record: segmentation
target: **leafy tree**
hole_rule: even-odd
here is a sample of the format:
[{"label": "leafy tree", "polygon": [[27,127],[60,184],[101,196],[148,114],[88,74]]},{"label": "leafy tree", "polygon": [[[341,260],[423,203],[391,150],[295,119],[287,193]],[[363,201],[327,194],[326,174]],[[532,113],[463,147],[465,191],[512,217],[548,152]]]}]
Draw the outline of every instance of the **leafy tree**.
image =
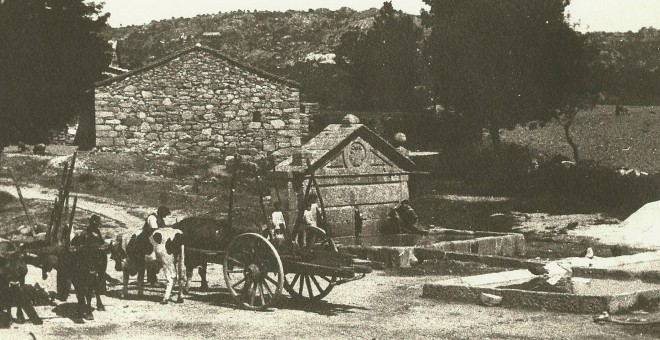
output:
[{"label": "leafy tree", "polygon": [[353,108],[364,109],[389,109],[410,110],[415,103],[414,88],[416,84],[421,55],[420,50],[420,43],[422,36],[421,28],[416,25],[411,17],[395,10],[390,2],[385,2],[375,18],[373,26],[365,33],[358,30],[350,31],[344,34],[335,50],[337,64],[346,72],[349,84],[354,95],[352,104]]},{"label": "leafy tree", "polygon": [[50,131],[62,129],[89,104],[90,92],[86,93],[101,76],[111,59],[110,47],[100,33],[105,27],[109,14],[101,14],[102,6],[80,0],[5,0],[0,6],[0,147],[20,141],[34,143],[47,141]]},{"label": "leafy tree", "polygon": [[581,97],[591,91],[588,79],[589,54],[585,52],[584,38],[569,25],[564,14],[565,7],[569,4],[569,0],[511,0],[503,1],[481,0],[424,0],[431,7],[430,12],[422,12],[423,24],[432,30],[426,45],[426,52],[431,61],[431,68],[436,95],[442,104],[455,109],[472,121],[474,127],[488,129],[495,149],[499,150],[501,128],[511,128],[517,124],[537,120],[546,121],[556,117],[557,112],[566,112],[567,108],[575,108]]}]

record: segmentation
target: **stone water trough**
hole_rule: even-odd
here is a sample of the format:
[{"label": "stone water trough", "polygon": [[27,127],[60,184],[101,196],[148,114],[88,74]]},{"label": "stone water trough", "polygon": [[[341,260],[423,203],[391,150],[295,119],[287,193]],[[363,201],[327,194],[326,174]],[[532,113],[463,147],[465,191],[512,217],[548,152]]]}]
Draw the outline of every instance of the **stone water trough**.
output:
[{"label": "stone water trough", "polygon": [[[540,284],[545,278],[526,269],[519,269],[495,273],[450,279],[424,285],[422,297],[454,302],[483,303],[485,297],[503,307],[518,308],[532,308],[575,313],[600,313],[604,311],[615,313],[631,309],[643,301],[660,299],[660,251],[633,255],[605,258],[570,258],[559,261],[573,273],[567,280],[570,284],[570,289]],[[530,266],[530,263],[521,263],[521,267]]]},{"label": "stone water trough", "polygon": [[408,267],[417,263],[421,253],[427,250],[485,255],[516,256],[524,255],[525,249],[525,242],[523,234],[473,231],[468,231],[449,229],[435,229],[431,234],[425,235],[410,234],[378,235],[362,236],[358,242],[355,237],[339,237],[334,239],[340,249],[364,259],[382,263],[386,267]]}]

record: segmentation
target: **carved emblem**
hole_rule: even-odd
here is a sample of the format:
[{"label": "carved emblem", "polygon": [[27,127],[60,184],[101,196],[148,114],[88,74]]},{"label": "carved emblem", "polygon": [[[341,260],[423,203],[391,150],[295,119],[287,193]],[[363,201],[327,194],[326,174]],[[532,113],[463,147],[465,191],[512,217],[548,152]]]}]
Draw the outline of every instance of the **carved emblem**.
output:
[{"label": "carved emblem", "polygon": [[348,152],[348,162],[351,167],[358,167],[365,163],[367,155],[367,150],[365,146],[361,143],[357,142],[353,142],[349,147]]}]

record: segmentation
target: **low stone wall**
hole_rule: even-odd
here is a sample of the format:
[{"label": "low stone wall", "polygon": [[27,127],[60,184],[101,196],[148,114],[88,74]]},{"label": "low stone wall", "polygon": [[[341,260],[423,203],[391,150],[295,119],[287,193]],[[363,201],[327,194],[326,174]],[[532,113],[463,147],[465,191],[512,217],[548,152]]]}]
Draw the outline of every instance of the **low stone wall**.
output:
[{"label": "low stone wall", "polygon": [[[436,258],[443,258],[460,261],[482,262],[489,265],[513,268],[530,268],[536,266],[536,262],[506,258],[506,256],[524,255],[525,249],[524,234],[513,234],[482,232],[474,234],[475,239],[450,241],[440,241],[428,246],[371,246],[339,245],[340,250],[357,256],[362,259],[383,263],[385,267],[408,267],[424,260]],[[492,255],[490,261],[486,255]],[[434,233],[428,236],[433,237]]]},{"label": "low stone wall", "polygon": [[660,297],[660,290],[646,290],[630,293],[618,294],[614,292],[607,295],[585,295],[562,293],[528,291],[526,290],[492,288],[523,282],[536,277],[527,270],[517,270],[505,272],[480,275],[469,277],[452,279],[424,285],[422,297],[454,302],[475,303],[481,303],[480,297],[482,293],[491,294],[502,297],[500,306],[510,308],[529,308],[574,313],[600,313],[604,311],[611,313],[616,313],[632,308],[640,298],[651,299]]}]

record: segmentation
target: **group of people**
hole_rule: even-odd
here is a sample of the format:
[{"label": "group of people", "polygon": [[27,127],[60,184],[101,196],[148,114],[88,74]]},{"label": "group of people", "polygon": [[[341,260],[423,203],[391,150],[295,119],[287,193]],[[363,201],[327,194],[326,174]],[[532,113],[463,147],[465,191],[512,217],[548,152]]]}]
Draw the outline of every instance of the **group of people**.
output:
[{"label": "group of people", "polygon": [[420,226],[418,222],[419,218],[408,200],[403,200],[396,206],[391,208],[388,215],[388,222],[387,224],[388,228],[387,232],[391,234],[407,233],[422,234],[428,234],[429,232]]},{"label": "group of people", "polygon": [[322,215],[318,206],[315,195],[310,195],[308,199],[304,202],[304,210],[302,216],[302,226],[297,230],[288,231],[287,224],[282,211],[280,202],[275,202],[273,205],[274,210],[271,215],[271,219],[268,227],[264,229],[264,236],[274,239],[283,239],[285,234],[292,232],[293,241],[304,247],[306,244],[308,239],[307,230],[315,228],[319,228],[320,223],[318,222],[322,221]]}]

